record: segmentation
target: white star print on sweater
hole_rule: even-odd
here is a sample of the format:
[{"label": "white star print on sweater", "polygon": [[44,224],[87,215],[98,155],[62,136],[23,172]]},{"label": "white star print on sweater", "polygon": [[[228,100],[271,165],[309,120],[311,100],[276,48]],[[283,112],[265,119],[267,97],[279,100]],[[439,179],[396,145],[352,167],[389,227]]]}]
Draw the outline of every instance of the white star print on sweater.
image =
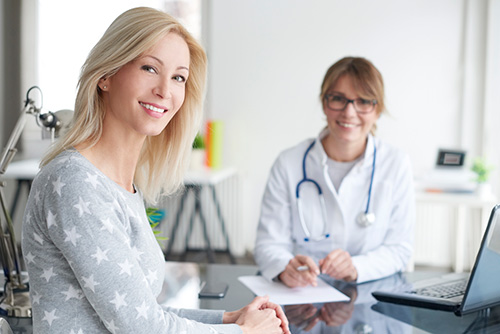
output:
[{"label": "white star print on sweater", "polygon": [[42,169],[33,182],[23,222],[22,246],[28,271],[33,312],[33,333],[73,333],[77,334],[110,333],[155,333],[242,333],[238,325],[221,325],[223,311],[174,309],[160,306],[156,300],[162,288],[165,266],[162,252],[148,223],[141,192],[129,193],[107,177],[75,150],[69,150],[62,153]]}]

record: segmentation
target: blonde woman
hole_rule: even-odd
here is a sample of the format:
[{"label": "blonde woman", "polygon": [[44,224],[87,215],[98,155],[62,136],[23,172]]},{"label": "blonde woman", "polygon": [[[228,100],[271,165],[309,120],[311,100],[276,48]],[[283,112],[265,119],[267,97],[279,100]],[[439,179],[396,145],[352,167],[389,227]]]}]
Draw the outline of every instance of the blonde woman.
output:
[{"label": "blonde woman", "polygon": [[287,321],[280,307],[259,296],[242,310],[231,312],[164,308],[155,301],[161,290],[164,274],[164,257],[149,226],[145,212],[144,201],[154,202],[161,192],[170,193],[180,186],[193,139],[200,122],[207,64],[205,52],[187,31],[168,14],[149,8],[142,7],[126,11],[114,21],[90,53],[82,69],[78,88],[73,126],[44,159],[41,171],[34,181],[24,218],[22,247],[30,279],[30,288],[33,310],[33,330],[37,333],[289,333]]}]

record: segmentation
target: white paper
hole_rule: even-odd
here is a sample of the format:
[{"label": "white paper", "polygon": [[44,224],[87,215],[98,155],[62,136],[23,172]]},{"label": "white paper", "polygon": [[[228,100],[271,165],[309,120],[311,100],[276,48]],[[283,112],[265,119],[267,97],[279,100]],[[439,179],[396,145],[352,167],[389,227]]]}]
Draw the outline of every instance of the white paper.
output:
[{"label": "white paper", "polygon": [[321,279],[317,280],[318,285],[315,287],[311,286],[292,288],[288,287],[280,282],[269,281],[262,276],[240,276],[238,279],[258,296],[268,295],[271,301],[277,304],[282,305],[305,304],[314,303],[348,301],[351,299],[338,290],[325,282]]}]

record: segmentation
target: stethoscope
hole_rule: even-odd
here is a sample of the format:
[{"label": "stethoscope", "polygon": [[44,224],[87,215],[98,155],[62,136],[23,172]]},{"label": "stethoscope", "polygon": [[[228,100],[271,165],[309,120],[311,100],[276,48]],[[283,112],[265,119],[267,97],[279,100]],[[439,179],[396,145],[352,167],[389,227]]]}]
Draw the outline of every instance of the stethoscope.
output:
[{"label": "stethoscope", "polygon": [[[313,141],[306,150],[302,162],[303,178],[298,183],[296,187],[296,195],[299,218],[300,223],[305,235],[304,241],[319,241],[330,237],[330,233],[327,232],[327,226],[326,207],[321,187],[315,180],[307,178],[306,169],[306,159],[310,151],[313,147],[316,141]],[[299,195],[300,187],[302,184],[307,182],[312,183],[316,188],[318,192],[323,222],[323,232],[318,236],[312,236],[308,228],[303,215],[302,202]],[[373,181],[375,172],[376,154],[376,146],[374,145],[372,168],[372,170],[368,194],[366,209],[358,214],[355,221],[362,227],[367,227],[371,225],[375,222],[375,213],[369,212]]]}]

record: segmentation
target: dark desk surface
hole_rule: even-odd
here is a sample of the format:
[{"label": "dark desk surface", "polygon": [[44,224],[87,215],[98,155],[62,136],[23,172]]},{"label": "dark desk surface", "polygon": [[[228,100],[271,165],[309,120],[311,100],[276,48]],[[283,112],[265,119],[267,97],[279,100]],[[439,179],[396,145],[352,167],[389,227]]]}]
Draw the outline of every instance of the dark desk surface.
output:
[{"label": "dark desk surface", "polygon": [[[452,313],[409,307],[378,302],[370,295],[372,291],[398,284],[406,284],[419,279],[435,276],[441,274],[434,272],[414,272],[393,276],[373,282],[357,285],[348,284],[341,282],[331,282],[334,286],[355,299],[350,303],[338,303],[286,306],[285,310],[290,321],[292,333],[352,333],[356,334],[367,333],[394,333],[398,334],[411,333],[437,333],[441,334],[458,333],[500,333],[500,307],[493,308],[487,312],[478,312],[461,317],[457,317]],[[198,271],[199,275],[194,279],[198,285],[200,281],[221,281],[229,284],[229,289],[224,299],[197,299],[198,290],[191,291],[193,298],[201,308],[232,310],[238,309],[244,306],[254,298],[253,293],[237,280],[239,276],[256,274],[258,270],[256,266],[230,265],[213,264],[209,265],[166,263],[171,273],[181,271],[182,266],[191,266],[192,270]],[[304,318],[305,313],[323,309],[329,314],[330,322],[319,321],[315,326],[305,331],[308,322]]]},{"label": "dark desk surface", "polygon": [[[292,333],[352,333],[356,334],[367,333],[395,333],[399,334],[410,333],[500,333],[500,307],[459,317],[451,313],[409,307],[377,302],[371,295],[371,291],[397,284],[404,284],[425,277],[439,274],[415,272],[402,275],[395,275],[385,279],[365,284],[353,285],[340,282],[330,282],[337,288],[353,298],[350,303],[333,303],[289,306],[285,307],[291,326]],[[167,276],[164,283],[164,288],[158,300],[162,303],[177,307],[235,310],[244,306],[254,298],[253,293],[237,280],[239,276],[257,274],[256,266],[167,262]],[[230,286],[224,299],[198,299],[199,286],[202,281],[226,282]],[[8,320],[15,334],[20,333],[32,333],[30,319],[17,319],[9,318]],[[307,328],[309,315],[322,311],[330,321],[319,321],[311,328]]]}]

